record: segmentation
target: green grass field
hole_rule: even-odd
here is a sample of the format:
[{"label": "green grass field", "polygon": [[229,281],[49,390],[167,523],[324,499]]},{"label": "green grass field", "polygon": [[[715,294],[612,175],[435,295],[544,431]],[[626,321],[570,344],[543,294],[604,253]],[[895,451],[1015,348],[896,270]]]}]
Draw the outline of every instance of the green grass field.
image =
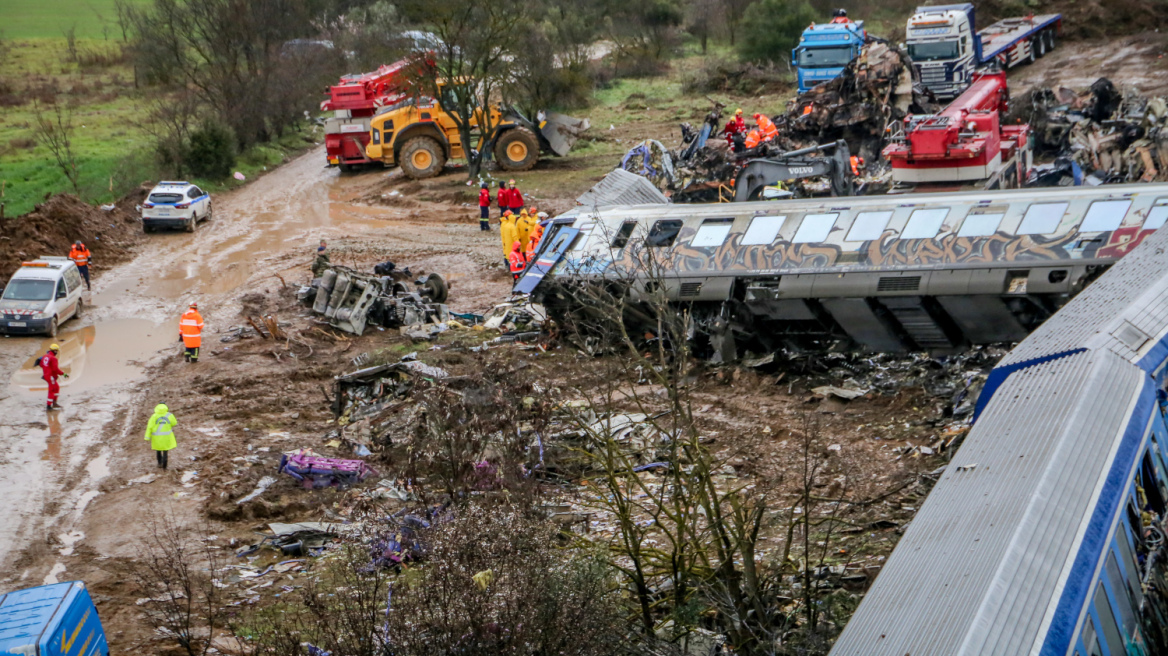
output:
[{"label": "green grass field", "polygon": [[[73,27],[78,38],[106,39],[112,40],[120,37],[114,0],[1,0],[3,19],[0,23],[0,35],[6,39],[45,38],[61,38],[66,30]],[[137,4],[144,4],[149,0],[129,0]]]}]

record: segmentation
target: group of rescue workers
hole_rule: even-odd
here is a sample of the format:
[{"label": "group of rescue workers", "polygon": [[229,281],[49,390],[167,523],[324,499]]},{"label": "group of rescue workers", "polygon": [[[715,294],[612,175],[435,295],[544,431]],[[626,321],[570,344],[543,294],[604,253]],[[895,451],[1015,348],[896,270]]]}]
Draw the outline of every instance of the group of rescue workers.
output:
[{"label": "group of rescue workers", "polygon": [[[177,421],[166,405],[160,404],[154,408],[154,413],[148,421],[145,436],[155,453],[158,467],[164,469],[168,467],[168,452],[176,447],[177,443],[173,431]],[[42,369],[42,378],[47,384],[47,411],[60,410],[60,378],[69,379],[69,374],[62,370],[60,364],[60,345],[52,342],[45,354],[36,360],[36,365]],[[196,303],[192,302],[179,321],[179,338],[184,347],[184,356],[187,362],[197,362],[201,345],[201,334],[204,324]],[[87,287],[87,291],[91,291],[89,268],[92,262],[92,253],[81,240],[73,242],[68,258],[75,264]],[[321,241],[322,251],[325,244]]]},{"label": "group of rescue workers", "polygon": [[[548,213],[540,212],[535,206],[525,207],[522,194],[513,179],[505,183],[500,181],[495,203],[499,209],[500,230],[505,261],[514,280],[517,280],[528,265],[534,258],[548,220]],[[480,222],[480,230],[490,231],[490,210],[492,202],[490,185],[482,183],[479,194]]]},{"label": "group of rescue workers", "polygon": [[754,127],[748,131],[746,122],[743,116],[743,111],[740,107],[735,113],[734,117],[728,121],[722,132],[724,138],[733,145],[735,152],[751,149],[775,139],[779,134],[778,128],[772,120],[764,114],[758,113],[753,114]]}]

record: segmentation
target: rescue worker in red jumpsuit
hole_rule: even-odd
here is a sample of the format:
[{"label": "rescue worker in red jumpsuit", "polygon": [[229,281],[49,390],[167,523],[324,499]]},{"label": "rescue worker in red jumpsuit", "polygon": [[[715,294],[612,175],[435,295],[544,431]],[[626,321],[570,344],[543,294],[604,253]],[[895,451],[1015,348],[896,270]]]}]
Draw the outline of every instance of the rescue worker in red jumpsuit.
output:
[{"label": "rescue worker in red jumpsuit", "polygon": [[737,109],[733,118],[729,120],[723,130],[723,135],[726,140],[731,141],[736,134],[744,134],[747,130],[745,121],[743,117],[743,112],[741,108]]},{"label": "rescue worker in red jumpsuit", "polygon": [[521,244],[517,239],[513,244],[512,250],[508,257],[509,267],[514,281],[518,281],[526,266],[526,259],[523,253]]},{"label": "rescue worker in red jumpsuit", "polygon": [[489,231],[489,212],[491,201],[491,197],[488,183],[482,183],[479,195],[480,219],[480,231]]},{"label": "rescue worker in red jumpsuit", "polygon": [[60,390],[57,377],[69,378],[68,374],[62,371],[59,366],[58,355],[60,348],[58,344],[52,343],[47,352],[37,362],[42,369],[42,377],[48,384],[47,410],[59,409],[58,397]]},{"label": "rescue worker in red jumpsuit", "polygon": [[847,15],[846,9],[841,8],[833,11],[833,17],[830,24],[843,24],[851,22]]}]

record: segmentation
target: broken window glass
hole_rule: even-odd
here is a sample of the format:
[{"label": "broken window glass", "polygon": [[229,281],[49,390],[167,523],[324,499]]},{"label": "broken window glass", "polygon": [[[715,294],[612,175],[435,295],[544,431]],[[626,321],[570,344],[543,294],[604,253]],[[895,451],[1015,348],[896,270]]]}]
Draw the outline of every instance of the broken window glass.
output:
[{"label": "broken window glass", "polygon": [[742,245],[759,245],[770,244],[775,241],[781,227],[787,216],[757,216],[752,221],[743,238]]},{"label": "broken window glass", "polygon": [[730,231],[733,219],[711,219],[703,222],[690,244],[691,247],[700,248],[715,248],[721,246],[725,241]]},{"label": "broken window glass", "polygon": [[681,220],[659,220],[654,225],[645,241],[646,245],[650,247],[671,247],[682,227],[683,223]]},{"label": "broken window glass", "polygon": [[967,216],[957,234],[961,237],[974,237],[991,236],[995,234],[1004,216],[1004,213],[994,213],[990,214],[971,214]]},{"label": "broken window glass", "polygon": [[835,213],[829,214],[809,214],[805,216],[792,241],[797,243],[822,242],[826,240],[839,214]]},{"label": "broken window glass", "polygon": [[637,224],[637,221],[627,221],[622,224],[612,242],[611,243],[612,248],[620,249],[626,246]]},{"label": "broken window glass", "polygon": [[922,209],[914,211],[906,225],[901,236],[902,239],[931,239],[936,237],[950,208],[941,208],[939,209]]},{"label": "broken window glass", "polygon": [[1069,204],[1061,201],[1060,203],[1047,203],[1030,205],[1017,232],[1019,235],[1042,234],[1049,234],[1055,232]]},{"label": "broken window glass", "polygon": [[870,241],[879,239],[892,216],[892,211],[882,211],[880,212],[863,212],[857,215],[844,241]]},{"label": "broken window glass", "polygon": [[1080,227],[1080,232],[1093,232],[1114,231],[1120,226],[1131,205],[1131,200],[1111,200],[1107,201],[1099,201],[1092,203]]}]

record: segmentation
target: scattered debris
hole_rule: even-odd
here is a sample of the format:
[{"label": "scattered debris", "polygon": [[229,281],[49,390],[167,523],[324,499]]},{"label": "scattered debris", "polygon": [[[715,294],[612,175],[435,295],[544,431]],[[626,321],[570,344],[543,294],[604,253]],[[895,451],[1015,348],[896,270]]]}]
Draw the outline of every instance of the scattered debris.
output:
[{"label": "scattered debris", "polygon": [[389,275],[379,276],[361,273],[348,267],[331,266],[309,286],[301,288],[297,295],[300,301],[328,319],[329,325],[357,335],[362,335],[368,322],[388,328],[446,322],[450,317],[445,301],[448,295],[448,285],[440,275],[433,273],[414,280],[415,290],[410,292],[405,282],[411,275],[408,269],[390,271]]},{"label": "scattered debris", "polygon": [[276,483],[276,479],[271,476],[264,476],[258,483],[256,488],[249,494],[236,501],[237,506],[253,500],[262,494],[272,485]]},{"label": "scattered debris", "polygon": [[320,489],[327,487],[345,488],[357,483],[377,472],[360,459],[338,459],[297,453],[293,455],[284,455],[281,460],[279,471],[289,475],[302,483],[305,489]]}]

